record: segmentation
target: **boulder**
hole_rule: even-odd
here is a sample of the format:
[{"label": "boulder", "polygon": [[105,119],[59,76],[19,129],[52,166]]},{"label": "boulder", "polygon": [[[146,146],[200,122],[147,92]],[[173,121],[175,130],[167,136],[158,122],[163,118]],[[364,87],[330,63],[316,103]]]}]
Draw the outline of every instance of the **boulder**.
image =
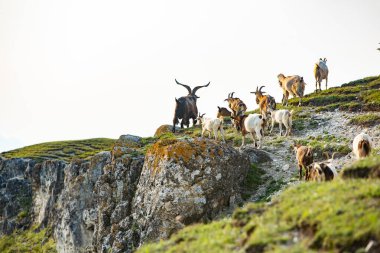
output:
[{"label": "boulder", "polygon": [[249,157],[240,153],[232,147],[212,140],[197,138],[195,139],[167,139],[156,142],[147,152],[136,194],[132,206],[132,213],[134,220],[138,227],[142,242],[167,238],[173,233],[184,226],[192,223],[210,220],[222,211],[241,202],[240,187],[250,167]]},{"label": "boulder", "polygon": [[[154,137],[159,137],[164,134],[167,133],[172,133],[172,127],[174,126],[170,125],[161,125],[161,126],[157,128],[155,132]],[[180,129],[180,128],[176,126],[176,131],[179,131]]]}]

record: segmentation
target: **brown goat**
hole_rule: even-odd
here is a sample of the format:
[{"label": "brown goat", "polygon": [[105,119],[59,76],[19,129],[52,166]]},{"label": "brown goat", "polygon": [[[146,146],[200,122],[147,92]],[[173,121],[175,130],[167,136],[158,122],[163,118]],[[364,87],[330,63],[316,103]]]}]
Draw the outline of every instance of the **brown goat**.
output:
[{"label": "brown goat", "polygon": [[247,109],[247,107],[243,101],[239,98],[233,98],[233,96],[234,92],[228,94],[228,98],[224,100],[227,101],[229,105],[229,107],[232,111],[232,116],[236,116],[243,115]]},{"label": "brown goat", "polygon": [[299,169],[299,179],[302,180],[302,169],[305,169],[305,180],[309,180],[310,175],[309,170],[310,169],[308,166],[313,163],[313,152],[311,147],[302,146],[299,144],[297,144],[294,148],[294,149],[296,153],[296,157]]},{"label": "brown goat", "polygon": [[309,172],[309,177],[307,180],[320,182],[321,181],[330,181],[337,177],[337,173],[335,169],[330,163],[324,163],[326,162],[317,163],[317,162],[308,166]]},{"label": "brown goat", "polygon": [[276,110],[276,104],[275,100],[272,96],[268,95],[264,95],[265,92],[261,91],[262,88],[266,86],[262,86],[259,88],[257,87],[255,92],[249,92],[256,95],[256,102],[259,106],[261,116],[262,115],[266,118],[270,109],[271,110],[273,111]]},{"label": "brown goat", "polygon": [[299,97],[299,102],[298,106],[301,106],[302,100],[303,95],[304,97],[304,92],[306,83],[304,81],[303,77],[301,77],[297,75],[291,76],[287,76],[287,77],[282,74],[277,75],[280,86],[283,90],[283,95],[282,104],[288,106],[288,99],[290,94],[294,97]]}]

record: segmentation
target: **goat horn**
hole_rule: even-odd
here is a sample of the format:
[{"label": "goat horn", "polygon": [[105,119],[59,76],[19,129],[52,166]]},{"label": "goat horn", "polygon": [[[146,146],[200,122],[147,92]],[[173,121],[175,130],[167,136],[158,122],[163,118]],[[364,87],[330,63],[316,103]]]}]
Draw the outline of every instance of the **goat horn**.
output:
[{"label": "goat horn", "polygon": [[201,86],[197,86],[194,88],[193,89],[191,93],[193,95],[195,95],[196,91],[201,88],[206,87],[208,87],[210,83],[210,81],[208,84]]},{"label": "goat horn", "polygon": [[188,90],[189,94],[192,94],[191,89],[188,85],[183,84],[179,83],[175,78],[175,82],[179,85],[183,86],[184,87]]},{"label": "goat horn", "polygon": [[260,93],[261,91],[261,89],[266,86],[261,86],[259,89]]},{"label": "goat horn", "polygon": [[236,92],[232,92],[231,94],[231,98],[233,98],[233,94]]}]

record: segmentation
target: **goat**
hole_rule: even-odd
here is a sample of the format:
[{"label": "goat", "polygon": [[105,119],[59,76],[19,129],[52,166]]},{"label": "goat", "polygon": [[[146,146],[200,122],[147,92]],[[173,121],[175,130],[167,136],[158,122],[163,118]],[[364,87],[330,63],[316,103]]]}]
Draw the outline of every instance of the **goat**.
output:
[{"label": "goat", "polygon": [[370,155],[371,151],[373,146],[372,139],[368,134],[364,133],[360,133],[354,138],[353,143],[353,151],[357,159],[360,159]]},{"label": "goat", "polygon": [[279,123],[280,133],[280,137],[282,134],[282,124],[286,127],[285,135],[286,136],[290,135],[292,128],[292,116],[294,113],[294,111],[293,110],[289,112],[289,110],[282,109],[280,110],[270,111],[272,122],[270,133],[272,133],[274,125],[276,122]]},{"label": "goat", "polygon": [[234,116],[243,115],[247,109],[247,107],[243,101],[239,98],[233,98],[233,96],[234,92],[228,94],[228,98],[223,101],[227,101],[229,105],[229,107],[232,111],[232,116]]},{"label": "goat", "polygon": [[219,107],[218,105],[218,109],[217,118],[219,118],[222,122],[223,124],[224,122],[224,117],[231,117],[232,114],[231,113],[228,109],[224,107]]},{"label": "goat", "polygon": [[249,92],[256,95],[256,104],[260,105],[259,106],[260,112],[263,117],[267,117],[267,116],[269,109],[274,110],[276,110],[276,104],[275,100],[272,96],[268,95],[262,95],[266,92],[261,91],[262,88],[266,86],[262,86],[259,88],[257,87],[255,92]]},{"label": "goat", "polygon": [[338,175],[334,166],[330,163],[328,163],[322,162],[318,163],[317,162],[310,165],[309,166],[310,175],[308,179],[310,181],[319,181],[317,182],[324,181],[330,181],[336,178],[337,178]]},{"label": "goat", "polygon": [[209,138],[211,138],[211,131],[214,135],[215,140],[217,140],[218,134],[218,130],[220,131],[223,143],[224,142],[225,142],[224,136],[224,132],[222,122],[221,120],[217,118],[213,119],[209,118],[204,118],[202,117],[206,114],[199,114],[198,119],[200,123],[202,126],[202,132],[201,136],[203,139],[204,134],[206,131],[209,132]]},{"label": "goat", "polygon": [[316,81],[315,86],[316,84],[316,93],[318,90],[318,84],[319,86],[319,90],[321,90],[321,83],[324,78],[326,81],[326,88],[327,90],[328,77],[329,71],[327,66],[326,64],[327,60],[325,57],[322,61],[322,58],[320,58],[318,63],[315,63],[314,68],[314,76]]},{"label": "goat", "polygon": [[250,132],[254,146],[256,146],[255,136],[256,136],[258,140],[258,144],[257,148],[261,148],[261,142],[264,135],[265,118],[264,120],[261,114],[250,114],[248,116],[246,115],[231,116],[234,120],[235,126],[237,130],[242,132],[242,143],[241,147],[245,145],[245,135]]},{"label": "goat", "polygon": [[290,94],[294,97],[299,97],[299,102],[298,106],[301,106],[302,100],[302,96],[303,98],[306,83],[304,81],[303,77],[297,76],[299,75],[289,76],[285,77],[282,73],[277,76],[278,77],[279,83],[283,90],[283,93],[282,104],[288,106],[288,102],[289,94]]},{"label": "goat", "polygon": [[173,121],[173,126],[172,131],[174,134],[175,130],[175,125],[179,123],[179,119],[181,119],[181,127],[182,129],[185,124],[188,128],[189,127],[190,121],[191,118],[193,122],[193,126],[196,125],[197,121],[198,111],[196,103],[198,96],[196,95],[196,91],[201,88],[209,86],[210,82],[207,84],[203,86],[196,86],[196,87],[192,89],[188,86],[180,83],[175,79],[176,83],[186,88],[189,92],[187,96],[180,97],[179,99],[175,98],[176,104],[174,116]]},{"label": "goat", "polygon": [[302,180],[302,169],[305,169],[305,180],[309,180],[309,168],[308,166],[313,163],[313,151],[311,147],[303,146],[302,146],[299,144],[298,144],[294,147],[294,151],[296,152],[296,157],[299,169],[299,180]]}]

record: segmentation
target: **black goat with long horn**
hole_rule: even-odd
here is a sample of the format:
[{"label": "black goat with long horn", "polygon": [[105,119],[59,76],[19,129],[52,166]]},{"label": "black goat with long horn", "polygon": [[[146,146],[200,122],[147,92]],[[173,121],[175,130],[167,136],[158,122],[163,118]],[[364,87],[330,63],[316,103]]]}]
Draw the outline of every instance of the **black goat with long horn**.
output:
[{"label": "black goat with long horn", "polygon": [[201,86],[197,86],[192,89],[187,85],[179,83],[175,78],[175,81],[177,84],[182,86],[186,88],[188,92],[187,96],[180,97],[179,99],[175,99],[176,103],[175,112],[173,122],[173,126],[172,131],[174,134],[176,124],[178,124],[180,119],[181,119],[181,127],[182,129],[185,124],[188,128],[189,127],[190,121],[191,118],[193,122],[193,127],[197,122],[198,113],[198,109],[196,103],[197,99],[201,97],[196,96],[196,91],[200,89],[200,88],[207,87],[209,86],[210,82],[208,84]]}]

